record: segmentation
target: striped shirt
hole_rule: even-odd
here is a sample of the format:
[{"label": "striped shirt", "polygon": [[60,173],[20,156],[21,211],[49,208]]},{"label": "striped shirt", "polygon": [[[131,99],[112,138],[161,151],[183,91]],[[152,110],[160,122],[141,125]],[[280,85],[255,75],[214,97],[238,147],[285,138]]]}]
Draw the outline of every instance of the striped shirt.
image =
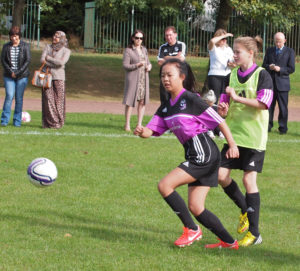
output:
[{"label": "striped shirt", "polygon": [[14,72],[18,70],[19,68],[19,58],[20,50],[20,46],[11,46],[10,51],[11,63],[12,67],[11,67]]}]

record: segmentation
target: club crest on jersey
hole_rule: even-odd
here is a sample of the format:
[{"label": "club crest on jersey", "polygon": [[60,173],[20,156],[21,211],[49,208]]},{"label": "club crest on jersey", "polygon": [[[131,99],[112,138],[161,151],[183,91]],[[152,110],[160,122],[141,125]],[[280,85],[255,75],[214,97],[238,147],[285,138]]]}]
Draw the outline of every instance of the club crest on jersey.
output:
[{"label": "club crest on jersey", "polygon": [[162,112],[165,113],[167,112],[167,107],[163,108]]},{"label": "club crest on jersey", "polygon": [[186,109],[186,100],[184,99],[183,98],[180,102],[180,110],[182,110]]},{"label": "club crest on jersey", "polygon": [[173,49],[177,52],[180,50],[178,49],[180,48],[176,47]]}]

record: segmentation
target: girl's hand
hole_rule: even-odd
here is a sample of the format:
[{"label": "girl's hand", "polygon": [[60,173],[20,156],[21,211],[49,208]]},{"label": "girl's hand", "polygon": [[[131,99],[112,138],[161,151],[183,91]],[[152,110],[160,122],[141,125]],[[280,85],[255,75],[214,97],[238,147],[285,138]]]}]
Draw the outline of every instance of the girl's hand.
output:
[{"label": "girl's hand", "polygon": [[144,127],[142,126],[136,126],[136,127],[133,132],[134,134],[138,136],[142,136],[142,135],[144,131]]},{"label": "girl's hand", "polygon": [[231,146],[230,146],[226,153],[226,157],[227,159],[232,158],[238,158],[239,156],[239,151],[237,146],[235,145]]},{"label": "girl's hand", "polygon": [[227,94],[234,100],[232,101],[236,101],[238,98],[239,97],[236,93],[234,89],[234,88],[227,86],[225,92],[226,90],[226,94]]},{"label": "girl's hand", "polygon": [[218,113],[221,117],[225,117],[227,114],[229,107],[228,103],[222,102],[223,103],[219,103],[218,108]]},{"label": "girl's hand", "polygon": [[228,61],[227,66],[232,69],[236,67],[238,65],[233,61],[235,60],[231,61]]}]

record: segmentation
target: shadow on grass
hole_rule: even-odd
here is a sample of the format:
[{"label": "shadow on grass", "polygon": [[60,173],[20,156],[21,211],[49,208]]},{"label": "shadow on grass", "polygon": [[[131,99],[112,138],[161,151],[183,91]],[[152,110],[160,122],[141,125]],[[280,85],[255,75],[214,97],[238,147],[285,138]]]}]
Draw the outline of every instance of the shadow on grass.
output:
[{"label": "shadow on grass", "polygon": [[[175,253],[187,253],[196,257],[201,257],[214,256],[223,258],[227,257],[231,259],[235,258],[242,263],[250,260],[257,263],[267,263],[277,270],[284,270],[284,266],[288,266],[295,267],[299,265],[300,261],[300,256],[295,253],[284,252],[284,247],[278,247],[278,252],[267,248],[268,244],[264,244],[247,248],[241,248],[237,251],[222,249],[218,249],[212,250],[204,248],[204,244],[215,241],[213,237],[207,238],[213,240],[203,240],[199,242],[195,242],[191,247],[180,249],[174,246],[171,241],[163,242],[161,236],[174,235],[173,230],[163,230],[159,227],[155,227],[151,226],[147,227],[143,224],[137,225],[125,219],[119,220],[116,218],[98,218],[93,219],[68,213],[58,212],[50,210],[44,211],[35,210],[27,210],[26,215],[0,214],[1,220],[9,222],[13,225],[15,221],[21,221],[32,227],[36,227],[40,226],[56,230],[60,230],[72,234],[74,239],[80,235],[88,235],[92,237],[106,241],[117,242],[115,241],[133,244],[139,244],[146,241],[150,246],[159,247],[163,250],[171,250]],[[61,218],[62,222],[54,222],[50,220],[52,216]],[[272,246],[276,246],[273,242]]]},{"label": "shadow on grass", "polygon": [[289,206],[289,207],[282,206],[278,205],[268,205],[264,204],[263,207],[266,210],[271,213],[275,213],[278,214],[278,212],[289,213],[293,215],[299,215],[299,208],[293,208]]}]

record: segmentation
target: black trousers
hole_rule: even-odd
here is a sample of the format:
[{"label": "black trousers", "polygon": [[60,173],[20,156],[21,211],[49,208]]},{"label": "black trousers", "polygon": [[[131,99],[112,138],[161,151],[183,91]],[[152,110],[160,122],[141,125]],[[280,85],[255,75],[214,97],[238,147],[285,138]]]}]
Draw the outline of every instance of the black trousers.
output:
[{"label": "black trousers", "polygon": [[279,109],[278,122],[279,126],[278,130],[282,133],[286,133],[288,129],[287,125],[288,121],[288,97],[289,91],[279,91],[275,89],[273,93],[273,100],[271,105],[269,109],[269,132],[273,126],[274,111],[275,109],[276,103],[277,101]]},{"label": "black trousers", "polygon": [[226,76],[223,76],[212,75],[208,76],[208,88],[213,90],[216,96],[217,100],[216,99],[216,103],[217,105],[220,95],[224,92],[226,85],[225,87],[225,82]]}]

